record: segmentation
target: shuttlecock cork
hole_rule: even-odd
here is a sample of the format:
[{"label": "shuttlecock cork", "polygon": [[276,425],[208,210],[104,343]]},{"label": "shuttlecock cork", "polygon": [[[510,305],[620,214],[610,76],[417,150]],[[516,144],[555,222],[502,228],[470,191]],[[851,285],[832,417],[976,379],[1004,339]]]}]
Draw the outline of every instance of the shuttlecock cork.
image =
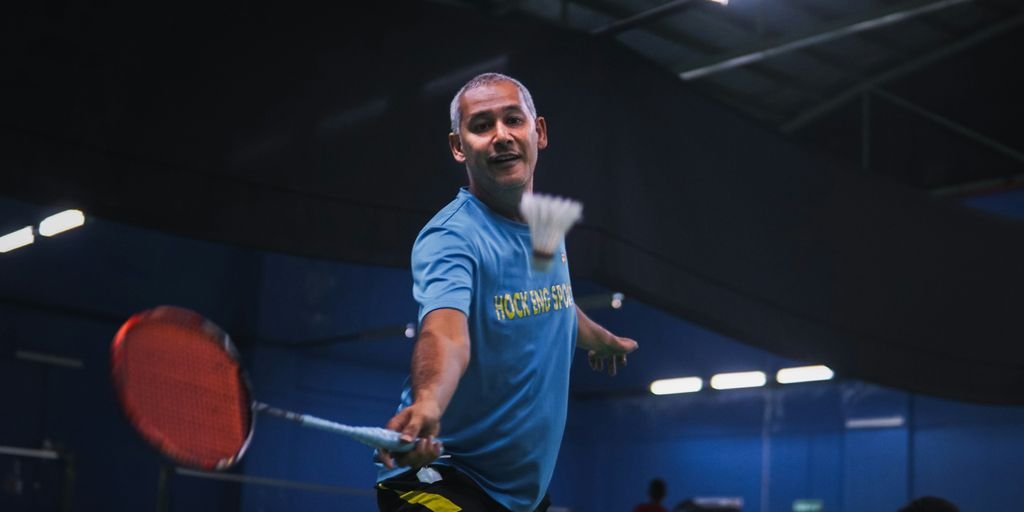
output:
[{"label": "shuttlecock cork", "polygon": [[549,271],[554,259],[554,255],[568,230],[582,218],[582,204],[571,199],[541,194],[523,193],[520,205],[520,212],[528,225],[530,231],[532,250],[532,265],[534,269],[541,271]]}]

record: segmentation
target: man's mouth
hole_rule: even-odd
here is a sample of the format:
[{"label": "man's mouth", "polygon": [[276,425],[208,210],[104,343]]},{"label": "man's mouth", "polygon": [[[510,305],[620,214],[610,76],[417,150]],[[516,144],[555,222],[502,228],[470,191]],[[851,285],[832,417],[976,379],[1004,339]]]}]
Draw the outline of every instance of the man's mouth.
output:
[{"label": "man's mouth", "polygon": [[513,153],[505,153],[492,156],[488,158],[489,163],[496,164],[503,164],[515,161],[521,159],[520,155]]}]

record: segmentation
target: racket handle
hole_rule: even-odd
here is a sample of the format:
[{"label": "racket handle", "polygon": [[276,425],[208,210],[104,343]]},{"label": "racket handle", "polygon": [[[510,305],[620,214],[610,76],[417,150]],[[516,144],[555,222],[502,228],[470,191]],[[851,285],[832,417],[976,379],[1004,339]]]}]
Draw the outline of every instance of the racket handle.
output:
[{"label": "racket handle", "polygon": [[401,442],[399,432],[377,427],[358,427],[346,425],[326,420],[305,414],[301,414],[273,407],[260,402],[253,402],[253,411],[267,414],[297,422],[305,426],[348,436],[352,439],[372,447],[398,453],[407,452],[413,450],[418,439],[410,443]]}]

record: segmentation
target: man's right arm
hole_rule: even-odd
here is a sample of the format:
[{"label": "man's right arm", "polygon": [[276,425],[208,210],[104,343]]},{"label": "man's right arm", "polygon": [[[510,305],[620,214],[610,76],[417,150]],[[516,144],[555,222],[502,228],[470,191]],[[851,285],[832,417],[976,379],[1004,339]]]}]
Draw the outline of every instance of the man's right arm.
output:
[{"label": "man's right arm", "polygon": [[413,355],[411,373],[413,403],[399,412],[387,424],[387,428],[400,432],[402,442],[409,442],[418,437],[422,439],[413,451],[403,454],[395,454],[394,459],[388,452],[381,452],[380,459],[388,468],[393,467],[395,462],[402,466],[419,467],[429,463],[440,455],[442,447],[433,438],[440,432],[440,419],[447,407],[468,364],[470,356],[470,346],[467,317],[462,311],[442,307],[425,315]]}]

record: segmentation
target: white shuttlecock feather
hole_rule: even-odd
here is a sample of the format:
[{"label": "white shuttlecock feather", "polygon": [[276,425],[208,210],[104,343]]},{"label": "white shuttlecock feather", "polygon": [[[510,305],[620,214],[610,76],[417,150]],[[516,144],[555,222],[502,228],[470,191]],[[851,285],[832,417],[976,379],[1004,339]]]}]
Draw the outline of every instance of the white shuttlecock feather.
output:
[{"label": "white shuttlecock feather", "polygon": [[520,212],[528,225],[530,230],[533,258],[532,262],[535,269],[543,271],[550,269],[554,255],[568,230],[582,218],[582,203],[570,199],[541,194],[524,193],[520,205]]}]

